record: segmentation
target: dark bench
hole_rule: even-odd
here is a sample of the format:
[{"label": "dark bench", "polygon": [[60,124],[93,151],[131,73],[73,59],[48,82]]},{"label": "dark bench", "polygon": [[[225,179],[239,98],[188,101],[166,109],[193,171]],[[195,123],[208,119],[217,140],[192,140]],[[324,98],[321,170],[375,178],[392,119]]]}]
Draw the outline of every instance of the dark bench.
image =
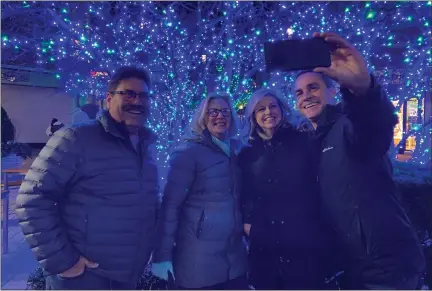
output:
[{"label": "dark bench", "polygon": [[[21,186],[22,182],[23,181],[9,181],[8,183],[8,187],[17,187]],[[2,190],[3,189],[5,188],[3,183],[1,183]]]}]

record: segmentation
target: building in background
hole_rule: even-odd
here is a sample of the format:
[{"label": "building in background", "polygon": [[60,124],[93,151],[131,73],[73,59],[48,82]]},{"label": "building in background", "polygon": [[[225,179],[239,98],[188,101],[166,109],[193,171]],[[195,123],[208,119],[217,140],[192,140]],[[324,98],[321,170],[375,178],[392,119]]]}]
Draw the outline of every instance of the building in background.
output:
[{"label": "building in background", "polygon": [[[400,109],[397,113],[400,122],[396,126],[394,132],[394,144],[395,146],[399,145],[399,154],[410,154],[415,151],[417,143],[417,133],[427,130],[426,126],[430,126],[432,116],[431,107],[431,92],[425,92],[422,98],[413,97],[404,102],[400,107]],[[405,140],[402,140],[404,133],[409,133]],[[399,102],[393,100],[393,104],[397,107]]]},{"label": "building in background", "polygon": [[66,124],[70,123],[71,119],[71,113],[73,106],[73,100],[68,94],[64,92],[63,85],[57,77],[55,72],[31,68],[1,65],[1,98],[2,106],[6,111],[15,127],[15,138],[17,142],[30,144],[34,147],[42,147],[47,141],[46,128],[53,118],[60,120]]}]

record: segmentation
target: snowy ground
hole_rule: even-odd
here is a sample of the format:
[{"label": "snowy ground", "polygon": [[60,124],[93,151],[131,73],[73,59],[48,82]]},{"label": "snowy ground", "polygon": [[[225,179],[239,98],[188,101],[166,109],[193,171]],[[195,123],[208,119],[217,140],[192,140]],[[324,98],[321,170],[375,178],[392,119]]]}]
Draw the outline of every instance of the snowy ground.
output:
[{"label": "snowy ground", "polygon": [[25,289],[28,276],[38,265],[29,248],[25,241],[22,233],[18,225],[15,213],[15,201],[18,188],[11,188],[10,196],[9,219],[9,249],[7,254],[2,255],[1,260],[1,289]]}]

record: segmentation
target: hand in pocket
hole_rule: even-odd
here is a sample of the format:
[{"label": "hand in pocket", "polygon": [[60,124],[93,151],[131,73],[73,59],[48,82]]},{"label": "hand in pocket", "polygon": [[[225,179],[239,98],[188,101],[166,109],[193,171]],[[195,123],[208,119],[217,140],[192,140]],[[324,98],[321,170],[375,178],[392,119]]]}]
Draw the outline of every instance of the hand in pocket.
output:
[{"label": "hand in pocket", "polygon": [[79,260],[73,267],[66,271],[57,275],[61,276],[59,277],[70,278],[74,278],[79,276],[83,274],[85,270],[86,267],[91,268],[96,268],[100,265],[96,263],[91,261],[84,257],[80,256]]}]

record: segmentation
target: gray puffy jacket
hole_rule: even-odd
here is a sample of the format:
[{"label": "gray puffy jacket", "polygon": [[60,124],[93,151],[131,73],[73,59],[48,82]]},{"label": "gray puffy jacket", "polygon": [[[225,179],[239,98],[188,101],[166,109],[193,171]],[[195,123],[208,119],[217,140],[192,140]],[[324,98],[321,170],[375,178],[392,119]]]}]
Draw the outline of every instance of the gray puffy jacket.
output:
[{"label": "gray puffy jacket", "polygon": [[171,157],[167,183],[164,192],[159,226],[157,247],[154,257],[154,262],[173,261],[176,284],[181,287],[188,288],[200,288],[217,284],[245,275],[247,263],[247,252],[243,239],[243,226],[240,211],[239,195],[240,191],[240,174],[235,147],[239,144],[232,140],[230,158],[218,147],[211,140],[210,135],[206,130],[203,135],[188,141],[172,153]]},{"label": "gray puffy jacket", "polygon": [[47,274],[56,274],[66,271],[76,263],[80,255],[98,263],[100,267],[90,270],[102,276],[124,282],[135,282],[140,277],[149,258],[153,246],[156,222],[157,196],[157,168],[149,154],[148,146],[155,140],[155,135],[145,128],[141,131],[139,150],[135,150],[122,124],[116,122],[105,112],[100,119],[58,131],[48,142],[31,167],[19,191],[16,206],[16,212],[24,235],[37,259]]}]

